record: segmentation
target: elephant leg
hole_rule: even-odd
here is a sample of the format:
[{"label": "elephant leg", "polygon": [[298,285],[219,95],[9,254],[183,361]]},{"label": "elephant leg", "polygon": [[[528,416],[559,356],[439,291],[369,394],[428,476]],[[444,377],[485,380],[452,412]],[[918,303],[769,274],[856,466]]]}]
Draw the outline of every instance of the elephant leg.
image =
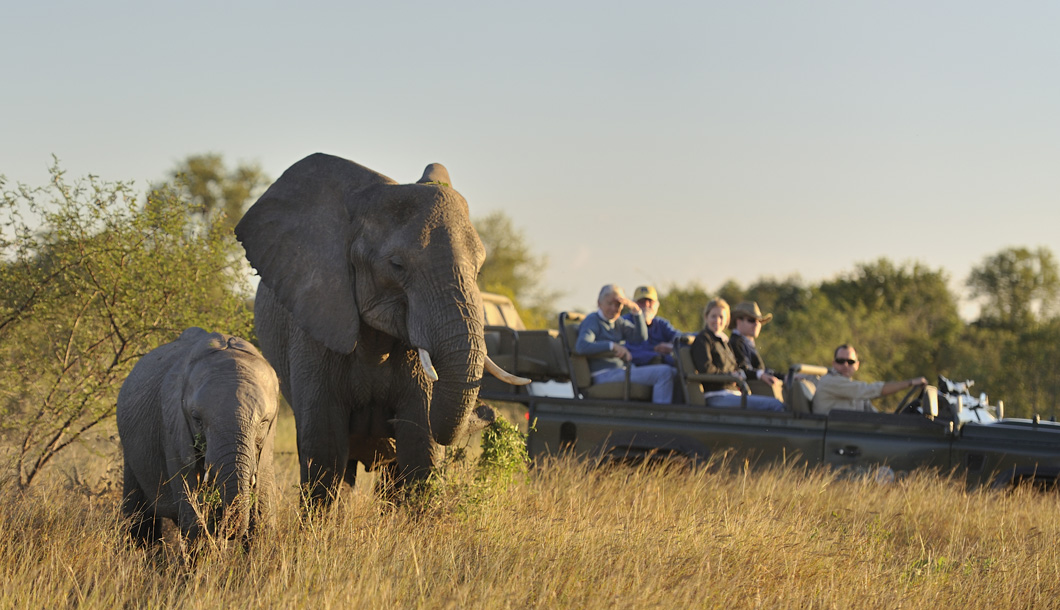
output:
[{"label": "elephant leg", "polygon": [[195,541],[201,532],[201,525],[200,520],[190,502],[182,501],[178,507],[178,525],[182,536],[189,541]]},{"label": "elephant leg", "polygon": [[336,498],[345,474],[349,453],[350,406],[341,381],[332,378],[336,371],[348,370],[350,357],[335,355],[300,331],[295,331],[290,351],[299,357],[289,359],[289,381],[291,405],[295,416],[303,508],[328,507]]},{"label": "elephant leg", "polygon": [[210,514],[204,514],[200,517],[197,511],[208,511],[209,507],[204,504],[200,503],[200,499],[196,497],[204,472],[194,472],[187,474],[181,474],[171,477],[169,484],[176,506],[176,521],[182,537],[186,542],[193,542],[198,538],[204,525],[204,519],[209,519]]},{"label": "elephant leg", "polygon": [[400,488],[398,484],[399,474],[399,469],[396,460],[392,460],[384,464],[377,465],[375,469],[376,474],[374,488],[375,493],[388,504],[395,505],[399,503],[400,499]]},{"label": "elephant leg", "polygon": [[348,429],[348,419],[334,414],[329,417],[327,413],[316,413],[313,418],[303,417],[298,426],[298,449],[300,465],[300,478],[304,501],[307,507],[328,506],[336,499],[342,481],[346,476],[349,450]]},{"label": "elephant leg", "polygon": [[138,482],[129,464],[125,463],[123,470],[123,497],[121,507],[123,516],[129,521],[129,534],[134,541],[141,545],[151,544],[161,539],[161,526],[156,515],[151,511],[147,496]]},{"label": "elephant leg", "polygon": [[347,460],[346,468],[343,479],[351,488],[355,487],[358,463],[358,459],[351,458]]}]

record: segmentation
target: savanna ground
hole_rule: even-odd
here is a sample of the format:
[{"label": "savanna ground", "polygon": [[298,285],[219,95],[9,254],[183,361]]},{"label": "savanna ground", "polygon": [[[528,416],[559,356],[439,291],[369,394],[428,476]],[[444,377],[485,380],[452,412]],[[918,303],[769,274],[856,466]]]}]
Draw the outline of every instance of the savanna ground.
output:
[{"label": "savanna ground", "polygon": [[22,494],[9,481],[0,488],[0,608],[100,607],[201,608],[243,607],[496,608],[1060,608],[1060,494],[1021,489],[1004,492],[966,490],[961,482],[923,473],[888,484],[785,465],[762,471],[715,467],[701,469],[617,467],[596,470],[571,461],[549,461],[510,483],[502,476],[483,478],[471,458],[453,464],[430,500],[395,509],[362,488],[345,492],[331,513],[304,520],[299,509],[293,421],[288,414],[282,421],[277,440],[279,484],[284,492],[275,530],[257,540],[248,553],[238,548],[210,548],[190,565],[169,547],[150,554],[127,544],[119,528],[120,458],[113,447],[83,454]]}]

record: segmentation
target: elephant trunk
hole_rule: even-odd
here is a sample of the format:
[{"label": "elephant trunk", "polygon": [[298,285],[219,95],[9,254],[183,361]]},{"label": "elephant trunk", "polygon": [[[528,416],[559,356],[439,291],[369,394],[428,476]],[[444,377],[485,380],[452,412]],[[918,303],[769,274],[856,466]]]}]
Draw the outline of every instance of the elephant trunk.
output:
[{"label": "elephant trunk", "polygon": [[208,452],[206,459],[210,472],[215,474],[208,479],[210,485],[205,506],[208,525],[215,534],[228,538],[245,535],[249,531],[256,459],[248,448],[236,447],[220,453],[216,459],[212,459]]},{"label": "elephant trunk", "polygon": [[432,343],[435,348],[431,354],[438,378],[433,385],[429,415],[432,436],[439,444],[448,445],[461,435],[471,412],[475,406],[485,364],[486,352],[481,311],[481,302],[476,292],[465,310],[461,308],[459,320],[441,324],[441,328],[453,334],[453,329],[458,329],[456,333]]}]

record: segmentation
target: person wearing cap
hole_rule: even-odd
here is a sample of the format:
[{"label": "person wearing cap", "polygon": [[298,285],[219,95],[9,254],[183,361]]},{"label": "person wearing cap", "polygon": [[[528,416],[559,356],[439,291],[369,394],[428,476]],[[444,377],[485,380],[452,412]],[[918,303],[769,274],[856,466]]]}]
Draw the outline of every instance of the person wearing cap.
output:
[{"label": "person wearing cap", "polygon": [[833,410],[850,410],[870,412],[878,412],[871,402],[871,399],[896,393],[904,389],[927,385],[927,378],[921,377],[897,381],[868,383],[852,380],[853,375],[859,368],[860,364],[856,350],[848,343],[835,348],[833,365],[825,376],[818,381],[813,400],[812,412],[816,414],[826,414]]},{"label": "person wearing cap", "polygon": [[[660,363],[676,366],[672,356],[673,350],[673,341],[681,335],[668,320],[657,315],[660,303],[656,289],[651,285],[637,287],[633,295],[633,299],[643,312],[644,320],[648,330],[648,340],[641,342],[629,342],[626,346],[631,353],[632,363],[639,366]],[[625,314],[623,317],[632,321],[633,314]]]},{"label": "person wearing cap", "polygon": [[[584,318],[579,327],[575,352],[582,355],[603,355],[596,358],[589,358],[589,364],[593,383],[605,383],[625,380],[625,363],[630,362],[632,355],[624,343],[647,341],[648,333],[643,313],[637,303],[628,300],[619,285],[607,284],[601,290],[598,297],[598,310]],[[672,403],[676,368],[663,364],[640,366],[630,364],[630,382],[653,386],[652,401],[656,403]],[[628,307],[632,315],[630,319],[621,317],[622,307]]]},{"label": "person wearing cap", "polygon": [[772,320],[773,313],[763,314],[756,301],[738,303],[732,310],[733,327],[731,341],[732,350],[737,360],[738,367],[743,370],[748,379],[758,379],[772,387],[775,394],[781,390],[782,382],[771,369],[766,368],[762,358],[757,349],[755,342],[765,324]]}]

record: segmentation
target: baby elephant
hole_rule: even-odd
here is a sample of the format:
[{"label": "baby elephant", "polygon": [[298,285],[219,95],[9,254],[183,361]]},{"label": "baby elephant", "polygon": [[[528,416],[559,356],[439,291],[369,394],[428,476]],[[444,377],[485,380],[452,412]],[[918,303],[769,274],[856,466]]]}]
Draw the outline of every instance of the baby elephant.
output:
[{"label": "baby elephant", "polygon": [[273,441],[278,410],[278,380],[272,368],[253,345],[245,340],[193,327],[184,331],[176,341],[158,347],[141,358],[121,387],[117,403],[117,420],[124,456],[124,494],[121,511],[131,522],[131,536],[143,544],[161,538],[160,517],[174,519],[187,540],[198,537],[203,520],[210,526],[223,514],[228,528],[218,534],[246,539],[255,527],[271,520],[274,497]]}]

